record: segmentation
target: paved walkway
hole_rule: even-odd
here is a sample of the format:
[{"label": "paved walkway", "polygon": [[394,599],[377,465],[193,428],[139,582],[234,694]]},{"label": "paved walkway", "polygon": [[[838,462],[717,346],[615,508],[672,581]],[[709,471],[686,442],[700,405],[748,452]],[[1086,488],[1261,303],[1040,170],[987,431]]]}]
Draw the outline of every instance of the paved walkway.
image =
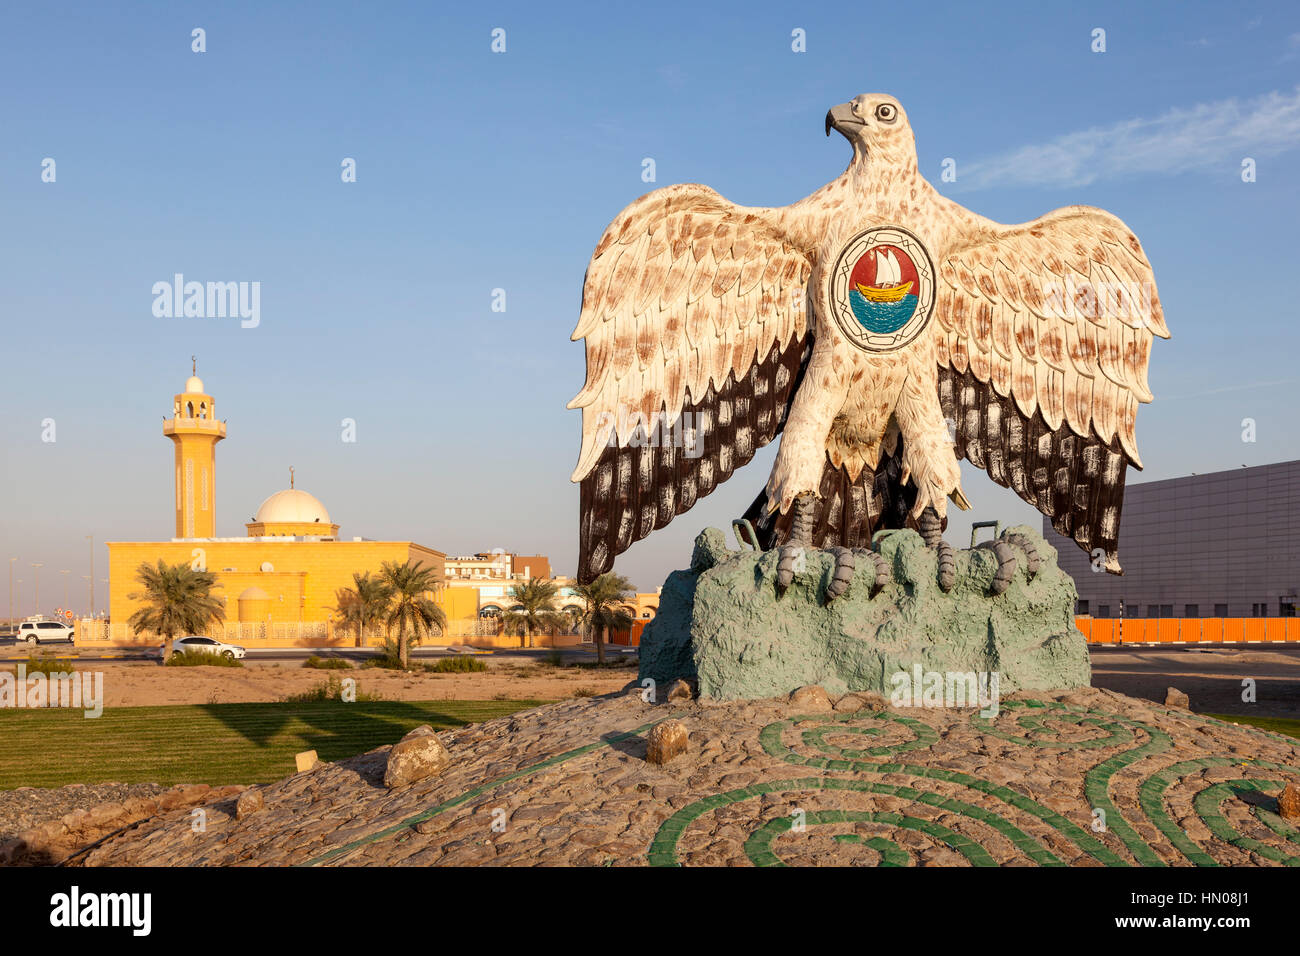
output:
[{"label": "paved walkway", "polygon": [[[265,808],[240,821],[231,802],[209,807],[206,832],[194,833],[187,811],[161,814],[86,854],[87,865],[457,865],[490,864],[668,865],[830,864],[839,865],[1271,865],[1300,863],[1300,830],[1277,815],[1276,796],[1285,782],[1300,783],[1300,742],[1155,706],[1108,691],[1094,689],[1004,701],[998,717],[985,720],[971,710],[888,710],[879,704],[854,712],[793,713],[786,701],[645,704],[635,695],[562,702],[441,735],[454,761],[444,774],[392,792],[381,786],[387,748],[261,787]],[[680,718],[690,731],[689,749],[663,768],[645,763],[645,733],[655,721]]]}]

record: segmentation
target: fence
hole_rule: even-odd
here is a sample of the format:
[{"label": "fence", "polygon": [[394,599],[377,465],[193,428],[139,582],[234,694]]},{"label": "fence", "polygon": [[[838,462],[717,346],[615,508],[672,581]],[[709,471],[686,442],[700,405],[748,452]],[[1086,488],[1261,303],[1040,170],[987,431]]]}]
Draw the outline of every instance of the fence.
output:
[{"label": "fence", "polygon": [[[355,628],[337,626],[331,622],[285,623],[257,623],[219,622],[202,629],[201,634],[223,642],[244,645],[273,647],[278,646],[353,646],[356,642]],[[75,629],[75,642],[79,645],[120,645],[157,646],[165,641],[161,635],[148,631],[136,634],[128,623],[84,619],[77,622]],[[382,644],[382,635],[378,635],[378,642]]]},{"label": "fence", "polygon": [[1075,623],[1090,644],[1180,643],[1300,642],[1300,618],[1131,618],[1117,619],[1078,617]]},{"label": "fence", "polygon": [[[327,622],[283,623],[251,623],[219,622],[202,629],[202,635],[224,642],[252,648],[303,647],[357,647],[356,627]],[[503,634],[500,625],[487,621],[468,619],[450,621],[442,633],[423,637],[421,646],[466,645],[487,648],[517,648],[522,645],[519,636]],[[158,647],[165,639],[154,632],[135,633],[128,623],[85,619],[76,623],[75,642],[78,646]],[[522,646],[545,648],[578,646],[586,640],[581,634],[553,635],[540,633],[529,639],[523,639]],[[380,628],[367,631],[361,646],[383,647],[386,633]]]}]

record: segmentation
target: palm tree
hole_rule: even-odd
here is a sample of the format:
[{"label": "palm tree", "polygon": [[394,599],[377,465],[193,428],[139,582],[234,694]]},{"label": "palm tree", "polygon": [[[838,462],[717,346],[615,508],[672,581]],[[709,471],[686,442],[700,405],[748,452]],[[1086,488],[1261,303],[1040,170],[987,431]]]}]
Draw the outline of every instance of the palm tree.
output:
[{"label": "palm tree", "polygon": [[334,608],[340,622],[346,626],[355,626],[357,633],[357,646],[363,646],[365,630],[380,623],[385,619],[391,597],[391,591],[383,578],[379,576],[372,577],[370,572],[353,572],[354,586],[336,589],[336,604]]},{"label": "palm tree", "polygon": [[[440,633],[446,626],[446,614],[428,595],[434,591],[439,582],[433,568],[421,566],[409,560],[401,566],[395,562],[384,562],[382,566],[382,580],[391,595],[384,621],[390,631],[395,623],[398,629],[397,640],[399,659],[403,670],[408,666],[409,642],[419,643],[425,632],[432,633],[435,626]],[[412,634],[407,636],[408,626]]]},{"label": "palm tree", "polygon": [[575,587],[575,593],[584,601],[585,609],[582,620],[583,624],[592,634],[596,647],[598,662],[603,664],[605,659],[603,639],[605,632],[630,628],[634,619],[624,606],[625,602],[634,596],[635,590],[631,582],[623,576],[607,571],[588,584]]},{"label": "palm tree", "polygon": [[194,570],[187,562],[169,566],[160,559],[155,568],[144,562],[137,569],[136,577],[145,590],[127,594],[129,600],[145,602],[145,606],[138,609],[128,619],[135,635],[149,630],[159,634],[168,642],[167,657],[172,653],[171,643],[178,634],[199,634],[213,622],[225,620],[222,601],[210,593],[217,583],[214,573]]},{"label": "palm tree", "polygon": [[506,633],[514,633],[520,637],[521,647],[532,646],[532,637],[541,630],[549,631],[553,634],[565,628],[568,622],[567,617],[553,608],[559,585],[547,579],[532,577],[525,582],[511,586],[506,594],[515,604],[502,616]]}]

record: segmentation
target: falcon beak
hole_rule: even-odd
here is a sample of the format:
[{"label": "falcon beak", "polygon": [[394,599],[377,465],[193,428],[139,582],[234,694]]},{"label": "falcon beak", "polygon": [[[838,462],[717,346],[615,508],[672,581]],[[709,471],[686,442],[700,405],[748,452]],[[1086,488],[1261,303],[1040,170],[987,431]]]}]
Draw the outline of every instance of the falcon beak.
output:
[{"label": "falcon beak", "polygon": [[853,110],[851,103],[843,103],[831,108],[825,116],[825,132],[828,137],[833,127],[848,138],[848,128],[866,125]]}]

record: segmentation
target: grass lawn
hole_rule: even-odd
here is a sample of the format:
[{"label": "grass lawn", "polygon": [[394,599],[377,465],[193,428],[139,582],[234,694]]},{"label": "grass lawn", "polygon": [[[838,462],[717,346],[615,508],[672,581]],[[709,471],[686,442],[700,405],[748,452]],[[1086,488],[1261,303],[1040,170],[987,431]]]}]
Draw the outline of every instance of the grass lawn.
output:
[{"label": "grass lawn", "polygon": [[1264,730],[1293,737],[1300,738],[1300,719],[1260,717],[1222,714],[1205,714],[1204,716],[1211,717],[1226,722],[1252,726]]},{"label": "grass lawn", "polygon": [[0,789],[59,786],[70,783],[124,782],[249,784],[273,781],[293,773],[295,753],[315,749],[322,760],[331,761],[353,756],[382,745],[394,743],[409,730],[426,722],[438,731],[503,716],[544,703],[530,700],[440,701],[253,703],[114,708],[95,719],[86,719],[79,709],[0,710]]}]

